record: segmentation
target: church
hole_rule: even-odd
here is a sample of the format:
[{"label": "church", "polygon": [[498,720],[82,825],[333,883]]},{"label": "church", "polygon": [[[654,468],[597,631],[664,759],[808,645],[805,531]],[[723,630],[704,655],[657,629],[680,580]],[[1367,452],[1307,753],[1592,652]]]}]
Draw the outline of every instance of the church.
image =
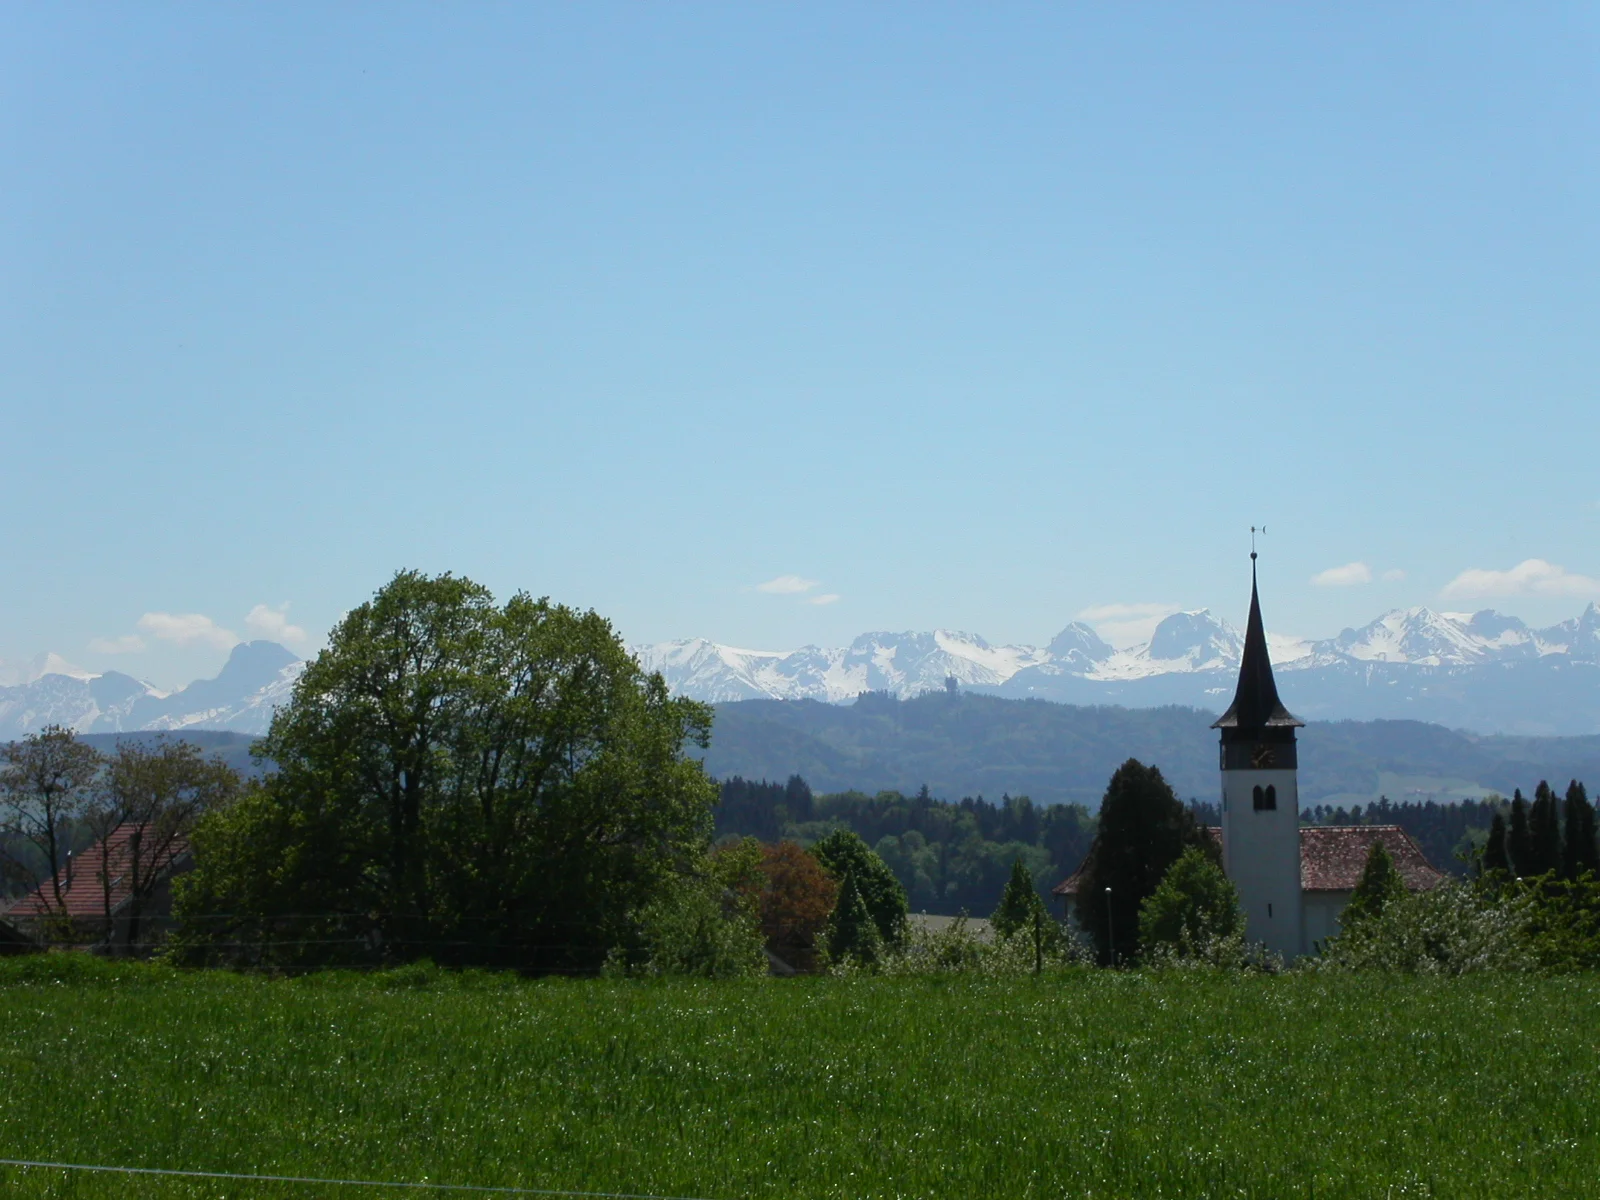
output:
[{"label": "church", "polygon": [[[1221,827],[1206,830],[1221,843],[1223,868],[1237,890],[1246,922],[1246,937],[1289,959],[1316,952],[1317,944],[1339,932],[1339,916],[1352,896],[1374,841],[1384,844],[1408,890],[1430,890],[1445,880],[1400,825],[1301,827],[1297,785],[1298,747],[1296,731],[1305,725],[1282,704],[1275,682],[1261,612],[1252,551],[1252,593],[1240,671],[1232,706],[1211,726],[1220,732]],[[1066,905],[1075,894],[1081,870],[1052,890]]]}]

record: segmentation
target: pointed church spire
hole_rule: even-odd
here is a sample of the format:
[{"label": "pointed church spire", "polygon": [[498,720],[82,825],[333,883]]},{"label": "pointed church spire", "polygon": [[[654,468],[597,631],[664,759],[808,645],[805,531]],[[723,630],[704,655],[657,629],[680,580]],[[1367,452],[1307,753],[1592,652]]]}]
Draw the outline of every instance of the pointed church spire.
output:
[{"label": "pointed church spire", "polygon": [[1252,595],[1239,677],[1233,702],[1227,711],[1212,727],[1242,731],[1272,727],[1299,727],[1305,724],[1289,713],[1280,700],[1273,676],[1256,583],[1256,552],[1252,549]]}]

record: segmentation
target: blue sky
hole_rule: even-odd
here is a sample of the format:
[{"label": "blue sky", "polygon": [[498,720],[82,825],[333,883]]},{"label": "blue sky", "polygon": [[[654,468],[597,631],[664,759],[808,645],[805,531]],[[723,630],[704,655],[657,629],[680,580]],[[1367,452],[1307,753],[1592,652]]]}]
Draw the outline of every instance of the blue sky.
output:
[{"label": "blue sky", "polygon": [[995,640],[1042,641],[1083,612],[1113,627],[1174,605],[1243,618],[1249,525],[1262,523],[1268,623],[1285,633],[1324,637],[1394,606],[1494,607],[1543,623],[1575,614],[1600,588],[1600,482],[1595,469],[1600,353],[1600,19],[1591,5],[919,5],[7,6],[0,16],[0,342],[6,585],[0,592],[0,659],[52,650],[91,669],[119,668],[170,685],[216,669],[231,638],[280,634],[305,649],[400,566],[468,573],[504,595],[520,588],[607,613],[631,641],[697,635],[769,649],[840,641],[866,629],[966,628]]}]

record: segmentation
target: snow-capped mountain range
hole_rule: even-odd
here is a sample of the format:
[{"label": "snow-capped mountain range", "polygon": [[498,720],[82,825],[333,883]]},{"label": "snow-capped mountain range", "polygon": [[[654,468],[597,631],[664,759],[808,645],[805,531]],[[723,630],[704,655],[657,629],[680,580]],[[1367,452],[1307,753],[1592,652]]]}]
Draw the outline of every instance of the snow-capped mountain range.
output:
[{"label": "snow-capped mountain range", "polygon": [[[1022,698],[1135,707],[1181,704],[1219,711],[1229,702],[1242,646],[1240,631],[1205,609],[1168,615],[1143,645],[1115,650],[1084,623],[1070,623],[1045,646],[993,645],[977,635],[953,631],[865,633],[843,648],[806,647],[788,652],[740,649],[697,638],[631,647],[645,669],[660,671],[675,693],[715,703],[766,698],[849,703],[863,692],[887,692],[904,697],[944,688],[951,677],[965,689]],[[1490,610],[1465,615],[1420,608],[1391,611],[1360,628],[1318,641],[1268,636],[1281,691],[1290,709],[1308,720],[1412,718],[1485,733],[1600,734],[1600,610],[1592,603],[1580,616],[1542,630]],[[236,646],[219,675],[168,694],[121,672],[88,675],[50,654],[14,669],[13,682],[0,688],[0,741],[58,723],[86,733],[210,728],[262,734],[276,705],[286,700],[304,664],[282,645],[260,640]]]},{"label": "snow-capped mountain range", "polygon": [[[632,647],[643,665],[662,674],[677,693],[715,702],[763,698],[848,702],[864,691],[886,691],[902,697],[942,688],[949,677],[968,689],[1084,704],[1113,703],[1136,707],[1177,702],[1220,710],[1228,701],[1243,644],[1238,629],[1206,610],[1173,613],[1158,624],[1148,643],[1116,650],[1081,622],[1070,624],[1045,646],[992,645],[980,636],[954,631],[863,634],[847,646],[779,652],[733,648],[697,638]],[[1600,610],[1592,603],[1580,616],[1542,630],[1490,610],[1465,615],[1420,608],[1391,611],[1360,628],[1318,641],[1268,636],[1286,702],[1300,715],[1319,719],[1409,717],[1489,732],[1600,733]]]},{"label": "snow-capped mountain range", "polygon": [[286,699],[304,664],[287,648],[268,640],[237,644],[217,678],[197,681],[169,694],[119,671],[93,675],[72,668],[53,654],[34,661],[45,670],[10,686],[0,687],[0,739],[11,739],[55,723],[85,733],[199,728],[264,733],[275,707]]}]

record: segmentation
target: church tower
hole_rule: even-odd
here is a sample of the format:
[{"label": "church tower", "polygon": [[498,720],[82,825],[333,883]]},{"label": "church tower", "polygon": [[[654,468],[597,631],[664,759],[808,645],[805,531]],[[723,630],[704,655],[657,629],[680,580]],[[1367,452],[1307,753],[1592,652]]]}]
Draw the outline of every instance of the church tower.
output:
[{"label": "church tower", "polygon": [[1288,712],[1279,698],[1273,676],[1255,581],[1256,553],[1252,551],[1252,594],[1240,673],[1232,706],[1212,727],[1220,730],[1223,867],[1238,892],[1247,923],[1246,937],[1292,959],[1302,951],[1302,892],[1298,794],[1296,729],[1304,724]]}]

